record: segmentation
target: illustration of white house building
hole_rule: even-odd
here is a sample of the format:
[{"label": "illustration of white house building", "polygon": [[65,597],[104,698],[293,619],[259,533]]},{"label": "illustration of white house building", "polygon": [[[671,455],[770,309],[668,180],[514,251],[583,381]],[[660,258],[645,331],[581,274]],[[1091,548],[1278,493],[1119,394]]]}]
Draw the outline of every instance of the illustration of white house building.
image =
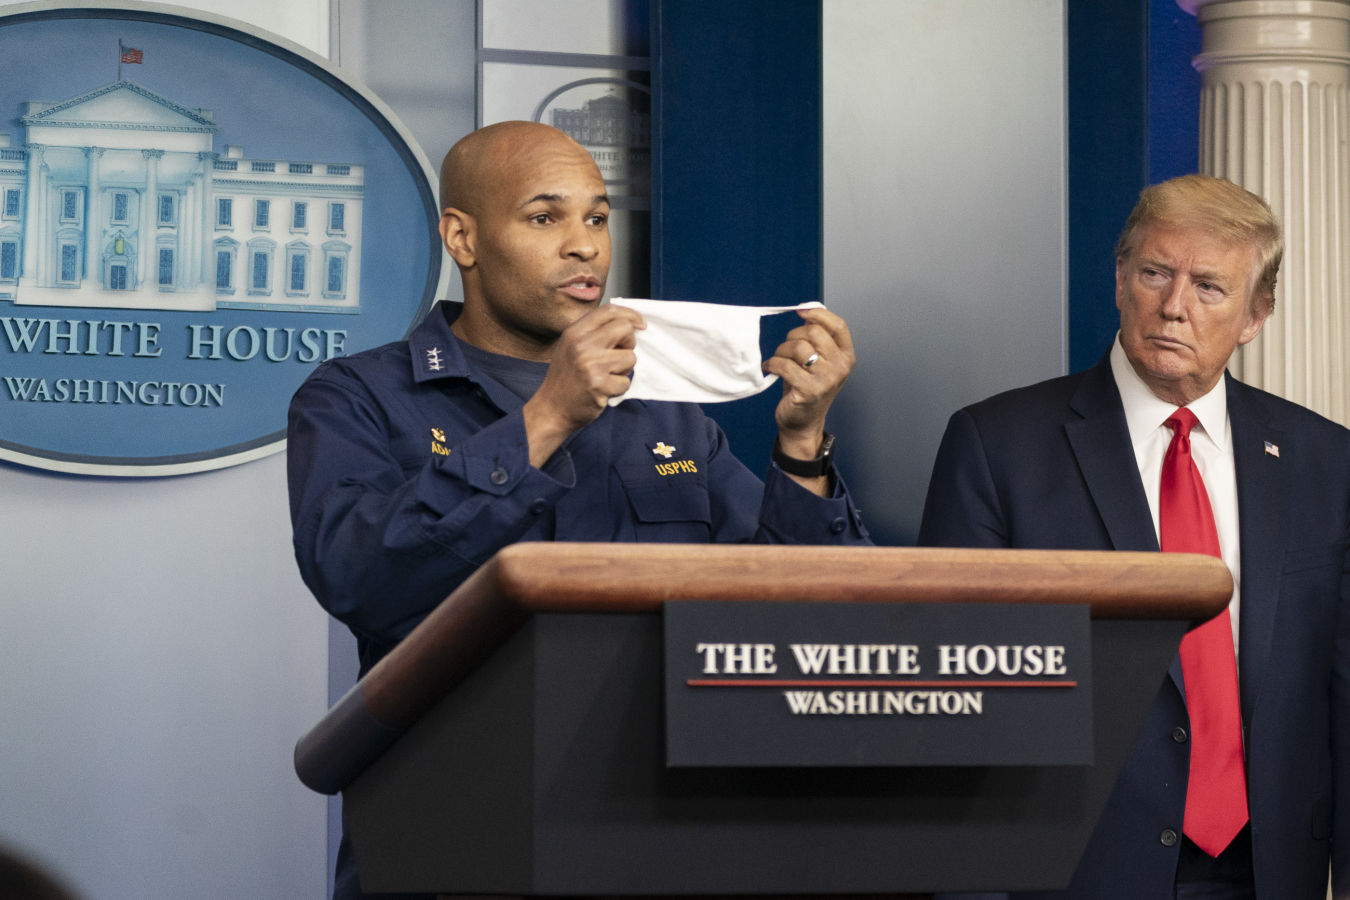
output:
[{"label": "illustration of white house building", "polygon": [[0,298],[21,305],[206,311],[219,308],[340,313],[359,313],[360,258],[364,169],[359,164],[246,159],[240,146],[229,144],[223,157],[212,152],[217,126],[211,110],[186,108],[125,79],[60,103],[29,102],[19,122],[26,130],[23,148],[10,147],[9,135],[0,135]]}]

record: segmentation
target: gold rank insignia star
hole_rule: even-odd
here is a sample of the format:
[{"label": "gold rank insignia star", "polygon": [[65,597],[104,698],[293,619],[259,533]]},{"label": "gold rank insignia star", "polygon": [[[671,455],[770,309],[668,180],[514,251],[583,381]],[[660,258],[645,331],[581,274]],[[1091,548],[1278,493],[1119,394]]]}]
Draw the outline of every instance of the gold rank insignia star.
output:
[{"label": "gold rank insignia star", "polygon": [[659,442],[652,451],[654,454],[662,456],[664,458],[668,459],[675,453],[677,448],[673,446],[668,445],[663,442]]},{"label": "gold rank insignia star", "polygon": [[431,428],[431,434],[436,441],[444,442],[446,438],[444,431],[439,428]]}]

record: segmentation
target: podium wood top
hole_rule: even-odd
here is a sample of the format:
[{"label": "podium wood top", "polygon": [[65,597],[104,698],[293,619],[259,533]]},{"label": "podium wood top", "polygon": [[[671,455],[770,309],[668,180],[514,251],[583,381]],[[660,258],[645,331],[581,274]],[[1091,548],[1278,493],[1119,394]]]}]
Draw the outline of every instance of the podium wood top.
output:
[{"label": "podium wood top", "polygon": [[328,793],[338,791],[473,670],[534,612],[655,613],[666,600],[719,600],[768,603],[794,601],[912,603],[921,602],[1090,604],[1092,618],[1206,620],[1225,608],[1234,590],[1230,574],[1220,559],[1200,555],[1114,552],[738,545],[591,544],[538,542],[509,545],[477,570],[362,679],[296,747],[297,770],[308,785]]},{"label": "podium wood top", "polygon": [[1090,603],[1095,618],[1210,618],[1232,595],[1232,580],[1221,560],[1200,555],[1087,551],[983,550],[932,548],[876,548],[764,545],[604,544],[522,543],[502,549],[479,573],[501,597],[532,611],[656,612],[665,600],[902,602]]}]

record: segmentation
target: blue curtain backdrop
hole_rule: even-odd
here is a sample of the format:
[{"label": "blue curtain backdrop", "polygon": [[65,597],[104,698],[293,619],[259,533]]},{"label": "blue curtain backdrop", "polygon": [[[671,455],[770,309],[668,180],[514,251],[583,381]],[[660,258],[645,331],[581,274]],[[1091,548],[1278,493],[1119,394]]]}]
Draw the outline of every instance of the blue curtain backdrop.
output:
[{"label": "blue curtain backdrop", "polygon": [[[746,305],[786,305],[821,299],[821,9],[819,0],[654,0],[652,7],[653,92],[652,297]],[[773,411],[782,394],[777,385],[754,398],[704,407],[726,432],[738,457],[759,475],[766,471],[775,430]],[[800,319],[793,314],[764,319],[761,343],[768,355]]]},{"label": "blue curtain backdrop", "polygon": [[1114,245],[1140,192],[1146,185],[1198,170],[1199,78],[1190,61],[1200,51],[1200,30],[1195,18],[1181,10],[1174,0],[1068,0],[1069,191],[1069,368],[1075,372],[1093,365],[1109,347],[1120,322],[1114,301]]}]

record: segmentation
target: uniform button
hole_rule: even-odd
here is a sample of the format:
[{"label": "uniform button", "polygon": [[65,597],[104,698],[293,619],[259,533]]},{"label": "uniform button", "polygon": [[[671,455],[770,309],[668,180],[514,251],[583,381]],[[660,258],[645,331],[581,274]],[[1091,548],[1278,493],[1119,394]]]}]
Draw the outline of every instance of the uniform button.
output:
[{"label": "uniform button", "polygon": [[842,517],[837,517],[830,524],[829,529],[831,533],[836,535],[840,534],[846,529],[847,525],[846,519]]},{"label": "uniform button", "polygon": [[509,476],[506,470],[502,468],[498,468],[490,472],[489,479],[492,484],[500,486],[504,484],[509,480]]},{"label": "uniform button", "polygon": [[1188,737],[1186,730],[1182,727],[1178,726],[1173,729],[1172,734],[1174,741],[1181,743],[1186,742]]},{"label": "uniform button", "polygon": [[547,507],[546,500],[542,499],[536,499],[530,506],[529,510],[532,515],[540,515]]},{"label": "uniform button", "polygon": [[1176,844],[1178,837],[1176,832],[1171,829],[1164,829],[1160,835],[1160,842],[1165,846],[1170,847]]}]

